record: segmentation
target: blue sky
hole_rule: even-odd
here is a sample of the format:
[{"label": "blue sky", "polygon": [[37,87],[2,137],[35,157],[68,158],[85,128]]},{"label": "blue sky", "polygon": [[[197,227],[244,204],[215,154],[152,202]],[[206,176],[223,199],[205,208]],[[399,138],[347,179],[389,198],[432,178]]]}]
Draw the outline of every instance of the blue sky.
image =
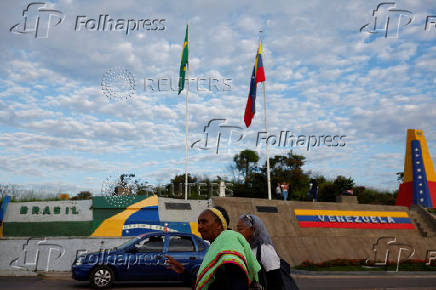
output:
[{"label": "blue sky", "polygon": [[[395,173],[403,170],[406,130],[410,128],[423,129],[433,158],[436,154],[436,45],[436,26],[432,24],[425,30],[427,16],[436,15],[436,4],[432,1],[396,1],[394,6],[385,8],[406,10],[398,24],[396,12],[388,10],[391,25],[387,39],[381,29],[371,33],[361,27],[374,21],[372,14],[380,1],[258,1],[66,1],[47,2],[44,8],[60,11],[64,21],[55,26],[56,14],[46,23],[41,19],[40,26],[51,24],[46,38],[35,38],[35,32],[21,34],[11,32],[10,27],[25,22],[21,12],[32,2],[18,1],[1,1],[0,108],[0,183],[49,188],[55,191],[75,193],[82,189],[98,193],[107,177],[134,171],[136,177],[154,184],[167,183],[173,176],[184,172],[185,142],[185,92],[144,90],[144,79],[177,78],[186,22],[190,22],[190,78],[217,79],[222,89],[225,78],[230,84],[230,90],[197,90],[193,80],[190,93],[189,143],[203,139],[203,129],[211,119],[226,119],[221,125],[244,128],[232,130],[233,138],[243,134],[242,141],[229,143],[225,132],[217,155],[214,146],[216,128],[210,128],[209,151],[195,147],[190,150],[189,171],[196,175],[233,177],[228,168],[235,154],[245,148],[258,150],[264,160],[264,147],[256,149],[256,136],[264,127],[263,88],[259,86],[255,117],[250,128],[244,127],[243,117],[260,29],[263,30],[263,62],[265,66],[268,120],[271,134],[279,135],[281,131],[308,136],[334,135],[345,136],[345,147],[321,146],[307,150],[305,146],[294,147],[292,152],[306,156],[305,170],[332,178],[338,175],[352,176],[357,184],[391,190],[398,188]],[[78,15],[93,19],[106,14],[115,19],[164,19],[160,30],[110,31],[73,30]],[[120,69],[129,71],[135,78],[134,96],[125,100],[110,99],[103,93],[101,83],[106,72]],[[271,155],[287,153],[290,147],[271,147]]]}]

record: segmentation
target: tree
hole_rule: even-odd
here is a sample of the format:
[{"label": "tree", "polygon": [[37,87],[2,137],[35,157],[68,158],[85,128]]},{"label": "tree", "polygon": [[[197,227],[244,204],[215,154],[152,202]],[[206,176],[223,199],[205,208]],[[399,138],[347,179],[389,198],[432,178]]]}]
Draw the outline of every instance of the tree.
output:
[{"label": "tree", "polygon": [[136,175],[133,173],[126,174],[124,173],[120,175],[119,181],[117,181],[115,186],[114,189],[113,195],[130,195],[136,193],[136,185],[132,179]]},{"label": "tree", "polygon": [[294,155],[291,150],[286,156],[281,155],[277,155],[272,158],[270,158],[270,164],[271,168],[284,170],[284,171],[288,170],[287,171],[300,168],[304,165],[305,161],[305,157],[301,155]]},{"label": "tree", "polygon": [[358,186],[354,188],[354,191],[357,196],[358,200],[359,203],[366,204],[376,204],[391,205],[395,205],[396,194],[385,191],[375,190],[377,189],[366,188],[362,186]]},{"label": "tree", "polygon": [[92,198],[92,194],[88,191],[82,191],[80,192],[75,196],[70,199],[72,200],[85,200],[90,199]]},{"label": "tree", "polygon": [[154,194],[154,190],[153,186],[146,181],[136,180],[135,179],[136,193],[138,195],[145,195],[147,196],[152,195]]},{"label": "tree", "polygon": [[354,186],[354,182],[352,178],[351,177],[347,178],[343,176],[339,175],[340,176],[337,176],[334,182],[334,186],[335,185],[337,189],[337,194],[335,195],[339,195],[343,193],[347,190],[352,189]]},{"label": "tree", "polygon": [[337,189],[336,185],[330,181],[331,182],[327,181],[327,182],[321,184],[319,187],[318,201],[323,202],[334,202],[336,201]]},{"label": "tree", "polygon": [[[170,184],[166,186],[167,192],[168,190],[171,194],[174,192],[176,196],[174,197],[178,198],[176,197],[184,198],[185,184],[185,174],[178,174],[180,175],[176,175],[173,179],[171,179]],[[198,178],[188,173],[188,183],[194,183],[198,182]],[[188,193],[189,191],[189,186],[188,188]]]},{"label": "tree", "polygon": [[[294,155],[291,150],[287,155],[277,155],[270,159],[270,163],[271,185],[273,190],[278,183],[284,182],[288,183],[290,187],[289,192],[289,199],[305,200],[306,194],[309,188],[309,175],[303,171],[302,167],[305,162],[305,157],[301,155]],[[266,173],[266,162],[262,169]]]},{"label": "tree", "polygon": [[404,179],[404,172],[398,172],[396,173],[397,177],[397,181],[400,183],[403,183]]},{"label": "tree", "polygon": [[[333,181],[328,181],[324,183],[319,186],[319,195],[318,199],[319,201],[328,202],[335,202],[336,200],[336,196],[340,195],[346,191],[346,190],[353,189],[354,185],[354,182],[352,178],[347,178],[343,176],[340,175],[336,177],[336,179],[332,182]],[[360,191],[364,190],[359,188],[359,192]]]},{"label": "tree", "polygon": [[246,149],[247,150],[242,151],[234,156],[233,161],[235,162],[236,168],[243,177],[244,179],[244,183],[247,184],[249,180],[251,172],[252,172],[253,168],[255,168],[259,159],[259,155],[254,151]]}]

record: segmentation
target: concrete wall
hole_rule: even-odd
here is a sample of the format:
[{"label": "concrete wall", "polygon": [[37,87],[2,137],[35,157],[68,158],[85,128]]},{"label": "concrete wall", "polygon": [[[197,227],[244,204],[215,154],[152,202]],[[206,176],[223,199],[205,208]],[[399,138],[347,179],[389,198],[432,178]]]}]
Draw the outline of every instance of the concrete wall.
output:
[{"label": "concrete wall", "polygon": [[[343,210],[354,211],[409,212],[408,208],[395,206],[365,205],[353,204],[299,202],[229,197],[218,197],[213,199],[213,204],[226,208],[229,213],[231,221],[230,226],[235,228],[239,216],[246,213],[256,214],[262,219],[271,235],[278,253],[292,265],[301,264],[305,259],[317,263],[338,258],[347,259],[369,259],[383,262],[387,253],[390,261],[409,259],[417,259],[428,260],[429,256],[436,257],[436,237],[422,237],[418,229],[367,229],[345,228],[301,228],[295,216],[295,209]],[[97,251],[101,249],[118,246],[130,238],[101,238],[77,238],[71,237],[43,238],[6,238],[0,239],[0,270],[14,270],[69,271],[77,253]],[[191,205],[191,210],[169,209],[165,208],[165,202],[185,203],[185,200],[179,200],[159,198],[159,219],[168,221],[189,222],[196,221],[200,212],[212,204],[208,201],[187,201]],[[256,208],[260,206],[277,208],[277,212],[261,212]],[[33,223],[34,226],[42,223]]]},{"label": "concrete wall", "polygon": [[[296,209],[311,209],[361,211],[392,211],[410,212],[407,207],[355,204],[323,203],[280,201],[270,201],[262,199],[228,197],[224,198],[213,198],[214,204],[224,207],[229,213],[231,219],[230,226],[236,229],[236,224],[240,215],[248,213],[257,215],[263,220],[273,240],[274,245],[280,255],[292,265],[296,265],[308,260],[318,263],[334,259],[360,259],[383,260],[389,249],[389,260],[396,261],[399,253],[401,259],[427,259],[429,255],[436,255],[436,237],[430,238],[422,237],[417,229],[360,229],[338,228],[301,228],[298,223],[294,211]],[[268,206],[277,207],[278,213],[259,212],[255,206]]]},{"label": "concrete wall", "polygon": [[77,201],[61,201],[39,202],[17,202],[9,203],[4,220],[4,222],[50,222],[69,221],[67,222],[76,221],[89,221],[93,220],[92,209],[91,211],[92,204],[92,200],[79,200]]},{"label": "concrete wall", "polygon": [[83,237],[87,236],[104,237],[134,236],[148,231],[152,229],[163,229],[167,222],[169,228],[179,231],[198,234],[196,222],[199,214],[211,204],[211,200],[207,201],[201,200],[187,200],[164,198],[153,196],[114,196],[110,197],[98,196],[91,200],[75,201],[22,202],[10,203],[6,212],[4,223],[0,227],[0,235],[11,237],[45,237],[76,236]]},{"label": "concrete wall", "polygon": [[[202,211],[211,206],[212,202],[211,200],[187,200],[175,199],[159,197],[159,218],[161,221],[180,222],[197,222],[199,216]],[[175,204],[188,205],[190,209],[174,209],[168,208],[169,203]]]},{"label": "concrete wall", "polygon": [[77,255],[84,253],[95,252],[103,249],[115,247],[130,239],[131,238],[72,238],[67,237],[63,238],[30,238],[26,239],[18,238],[6,238],[0,239],[0,270],[46,271],[70,271],[73,262]]}]

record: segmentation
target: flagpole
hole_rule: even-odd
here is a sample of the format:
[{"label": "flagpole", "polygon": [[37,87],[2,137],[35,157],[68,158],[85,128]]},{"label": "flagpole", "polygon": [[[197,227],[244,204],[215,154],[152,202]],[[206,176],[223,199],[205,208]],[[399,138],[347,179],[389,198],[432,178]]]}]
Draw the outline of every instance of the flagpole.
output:
[{"label": "flagpole", "polygon": [[[266,143],[266,155],[267,173],[268,193],[268,199],[271,200],[271,189],[270,170],[269,151],[268,140]],[[267,119],[266,100],[266,94],[265,81],[263,82],[264,102],[264,108],[265,120],[265,124],[266,136],[268,136],[268,124]]]},{"label": "flagpole", "polygon": [[185,200],[187,200],[188,186],[188,148],[189,150],[188,141],[189,125],[188,121],[189,117],[188,105],[189,87],[189,24],[187,25],[188,29],[188,33],[187,39],[188,37],[187,46],[188,52],[186,72],[186,77],[188,81],[186,91],[186,118],[185,125],[186,129],[185,144]]},{"label": "flagpole", "polygon": [[[270,167],[269,152],[268,139],[266,142],[266,155],[267,173],[267,177],[268,195],[268,199],[271,200],[272,199],[271,192],[271,188],[270,171]],[[264,104],[265,127],[266,135],[268,138],[268,129],[267,112],[266,93],[266,87],[265,85],[266,79],[263,83]],[[261,35],[262,31],[263,30],[259,31],[260,35],[260,39],[261,37]]]}]

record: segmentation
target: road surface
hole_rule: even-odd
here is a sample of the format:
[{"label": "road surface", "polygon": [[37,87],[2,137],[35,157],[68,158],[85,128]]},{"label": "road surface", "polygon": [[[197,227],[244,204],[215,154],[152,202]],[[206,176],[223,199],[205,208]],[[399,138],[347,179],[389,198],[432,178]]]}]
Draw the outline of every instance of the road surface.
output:
[{"label": "road surface", "polygon": [[[295,279],[301,290],[330,289],[407,289],[436,290],[436,273],[432,276],[370,276],[325,276],[303,275],[296,275]],[[73,280],[67,276],[63,277],[51,277],[0,277],[0,289],[29,290],[44,289],[51,289],[55,290],[64,289],[92,289],[87,282],[81,282]],[[132,290],[140,289],[145,290],[162,290],[166,289],[173,290],[190,290],[191,288],[178,285],[163,285],[140,282],[117,282],[113,289],[116,290],[121,290],[125,289]]]}]

